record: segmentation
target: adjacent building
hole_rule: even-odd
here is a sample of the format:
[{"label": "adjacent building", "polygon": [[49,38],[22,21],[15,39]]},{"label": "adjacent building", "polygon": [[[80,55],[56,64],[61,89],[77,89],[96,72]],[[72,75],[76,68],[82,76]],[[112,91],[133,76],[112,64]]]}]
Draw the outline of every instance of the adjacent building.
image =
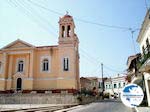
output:
[{"label": "adjacent building", "polygon": [[144,85],[143,88],[145,88],[146,92],[146,95],[147,99],[146,97],[148,104],[149,107],[150,105],[150,10],[148,10],[143,22],[142,27],[141,26],[140,32],[138,36],[137,41],[139,44],[141,52],[141,60],[139,62],[139,72],[141,72],[141,76],[144,78],[141,79],[144,84],[142,85]]},{"label": "adjacent building", "polygon": [[139,63],[141,58],[141,54],[139,53],[128,57],[127,64],[127,75],[126,79],[128,83],[135,83],[142,86],[142,80],[141,82],[142,77],[140,76],[142,76],[140,72],[139,71],[139,65],[140,67]]},{"label": "adjacent building", "polygon": [[81,89],[89,90],[93,90],[93,88],[97,88],[95,89],[98,90],[99,83],[98,82],[98,78],[96,77],[81,77],[80,79]]},{"label": "adjacent building", "polygon": [[109,79],[105,80],[104,86],[105,84],[105,93],[109,93],[110,95],[114,95],[115,94],[119,96],[123,88],[127,83],[126,80],[126,76],[124,75],[119,75],[111,78],[107,78]]},{"label": "adjacent building", "polygon": [[21,91],[39,91],[44,90],[42,91],[53,90],[75,90],[75,91],[80,89],[79,68],[79,54],[78,49],[79,41],[77,36],[74,31],[75,27],[74,21],[72,16],[65,14],[59,21],[59,32],[58,45],[52,46],[35,46],[28,43],[19,39],[11,43],[0,49],[0,91],[6,92]]}]

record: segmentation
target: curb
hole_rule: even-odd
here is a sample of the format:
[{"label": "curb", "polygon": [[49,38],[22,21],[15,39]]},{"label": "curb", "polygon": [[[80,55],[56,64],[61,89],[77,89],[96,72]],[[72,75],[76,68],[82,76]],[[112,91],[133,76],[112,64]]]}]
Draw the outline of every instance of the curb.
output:
[{"label": "curb", "polygon": [[77,109],[78,108],[83,107],[83,105],[77,105],[79,106],[75,106],[70,108],[59,110],[53,112],[65,112],[71,110]]}]

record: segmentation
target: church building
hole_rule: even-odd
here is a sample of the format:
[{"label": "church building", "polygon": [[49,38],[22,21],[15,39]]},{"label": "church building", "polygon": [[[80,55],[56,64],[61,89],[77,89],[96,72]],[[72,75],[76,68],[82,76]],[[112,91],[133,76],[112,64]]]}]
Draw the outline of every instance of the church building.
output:
[{"label": "church building", "polygon": [[5,92],[7,93],[20,91],[18,92],[28,92],[37,91],[35,92],[44,91],[76,91],[80,89],[79,72],[79,54],[78,47],[79,41],[77,36],[74,31],[75,27],[74,20],[73,22],[73,17],[67,14],[66,13],[59,21],[59,32],[58,45],[54,46],[35,46],[28,43],[19,39],[11,43],[0,49],[0,92]]}]

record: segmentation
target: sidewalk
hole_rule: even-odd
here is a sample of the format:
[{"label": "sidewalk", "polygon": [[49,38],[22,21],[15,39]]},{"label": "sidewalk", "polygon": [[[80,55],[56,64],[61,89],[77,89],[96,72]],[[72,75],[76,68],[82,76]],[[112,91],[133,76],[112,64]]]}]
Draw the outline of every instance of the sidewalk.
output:
[{"label": "sidewalk", "polygon": [[44,108],[49,107],[64,107],[65,108],[67,106],[75,106],[78,104],[3,104],[5,105],[0,105],[0,111],[11,111],[16,110],[27,109],[31,109],[35,108],[33,109],[38,108],[42,108],[46,107]]},{"label": "sidewalk", "polygon": [[150,112],[150,107],[137,107],[138,111],[139,112]]}]

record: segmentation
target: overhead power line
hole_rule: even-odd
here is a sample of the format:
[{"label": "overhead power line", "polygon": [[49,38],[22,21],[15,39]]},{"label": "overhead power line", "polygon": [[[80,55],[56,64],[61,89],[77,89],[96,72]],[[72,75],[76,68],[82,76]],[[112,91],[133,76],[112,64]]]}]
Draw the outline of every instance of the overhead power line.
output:
[{"label": "overhead power line", "polygon": [[[134,28],[136,29],[129,27],[120,26],[114,25],[109,25],[107,24],[94,22],[82,19],[75,17],[73,18],[76,20],[84,23],[91,24],[99,26],[104,27],[115,29],[122,30],[126,30],[130,32],[131,32],[132,36],[130,37],[132,37],[132,41],[134,52],[135,53],[136,53],[135,42],[134,44],[133,33],[134,33],[138,30],[141,30],[138,28]],[[46,7],[42,5],[32,1],[33,0],[27,0],[31,2],[30,3],[34,5],[47,11],[61,16],[64,15],[62,13],[55,11]]]},{"label": "overhead power line", "polygon": [[[74,17],[74,19],[76,19],[78,21],[90,24],[92,24],[103,27],[111,28],[125,30],[130,30],[131,28],[130,27],[126,27],[122,26],[111,25],[100,23],[90,21],[77,18],[78,17]],[[34,5],[47,11],[58,15],[60,16],[64,15],[62,13],[55,11],[51,9],[47,8],[46,7],[42,5],[32,1],[33,0],[28,0],[30,3]]]},{"label": "overhead power line", "polygon": [[124,71],[120,71],[107,66],[108,65],[103,64],[104,68],[106,68],[106,69],[116,73],[124,73]]},{"label": "overhead power line", "polygon": [[40,25],[40,29],[41,28],[47,32],[50,33],[50,32],[54,34],[53,35],[57,36],[58,35],[54,32],[51,32],[48,26],[44,26],[47,25],[48,25],[50,24],[45,21],[44,22],[46,23],[43,24],[43,18],[41,16],[40,17],[38,13],[29,7],[28,8],[24,2],[19,2],[19,0],[18,1],[14,0],[9,0],[8,3],[12,6],[18,9],[19,9],[20,12],[26,16],[32,21],[38,25],[39,27]]}]

